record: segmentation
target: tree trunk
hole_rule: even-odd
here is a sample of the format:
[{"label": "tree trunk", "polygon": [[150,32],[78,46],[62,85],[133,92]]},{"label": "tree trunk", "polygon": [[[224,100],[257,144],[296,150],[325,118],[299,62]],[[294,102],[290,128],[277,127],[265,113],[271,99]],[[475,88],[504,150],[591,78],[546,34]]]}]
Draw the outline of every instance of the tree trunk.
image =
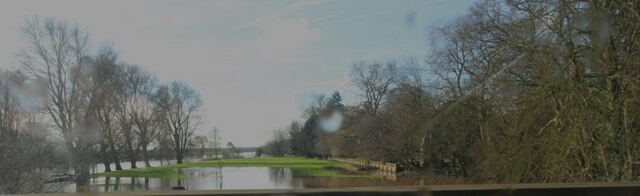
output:
[{"label": "tree trunk", "polygon": [[104,172],[111,172],[110,166],[110,162],[107,160],[109,159],[103,161],[104,167],[105,167]]},{"label": "tree trunk", "polygon": [[146,167],[151,167],[149,160],[149,155],[148,151],[147,146],[145,143],[143,146],[142,144],[143,156],[143,157],[145,164]]},{"label": "tree trunk", "polygon": [[114,159],[113,161],[115,162],[115,166],[116,170],[123,170],[123,169],[120,163],[119,156],[117,154],[119,153],[114,153],[113,159]]},{"label": "tree trunk", "polygon": [[89,168],[87,167],[82,166],[82,164],[78,164],[74,166],[74,168],[75,180],[77,189],[82,191],[89,182]]},{"label": "tree trunk", "polygon": [[75,146],[77,147],[71,147],[73,157],[72,158],[72,167],[74,171],[76,186],[77,191],[84,191],[85,186],[88,184],[90,175],[90,170],[88,162],[88,157],[86,152],[82,149],[84,147],[80,146]]},{"label": "tree trunk", "polygon": [[181,152],[177,151],[176,150],[176,154],[177,164],[181,164],[183,163],[182,158],[183,160],[183,154]]},{"label": "tree trunk", "polygon": [[100,146],[102,157],[102,161],[105,167],[104,172],[111,172],[110,165],[109,153],[107,151],[108,147],[109,146],[101,142]]},{"label": "tree trunk", "polygon": [[131,168],[132,169],[136,169],[137,167],[136,162],[137,162],[134,158],[130,158]]},{"label": "tree trunk", "polygon": [[111,147],[112,151],[112,159],[114,160],[112,160],[115,164],[116,171],[117,170],[123,170],[123,169],[120,163],[120,159],[118,151],[113,146]]},{"label": "tree trunk", "polygon": [[127,151],[129,156],[129,160],[131,164],[131,169],[136,169],[137,167],[136,163],[137,161],[137,156],[134,148],[131,140],[132,140],[131,136],[129,134],[125,134],[126,139]]}]

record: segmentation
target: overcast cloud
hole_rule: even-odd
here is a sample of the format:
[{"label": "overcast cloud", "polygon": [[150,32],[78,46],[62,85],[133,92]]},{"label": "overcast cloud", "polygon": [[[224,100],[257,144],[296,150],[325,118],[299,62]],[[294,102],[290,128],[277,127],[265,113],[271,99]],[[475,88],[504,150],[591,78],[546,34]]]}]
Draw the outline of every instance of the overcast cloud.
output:
[{"label": "overcast cloud", "polygon": [[271,135],[274,128],[284,127],[293,120],[298,120],[312,93],[330,94],[335,89],[345,95],[347,104],[355,101],[348,87],[348,72],[351,63],[360,60],[382,60],[410,55],[423,57],[429,49],[426,28],[440,21],[450,20],[464,13],[473,1],[425,0],[388,1],[356,0],[341,1],[321,0],[297,1],[282,0],[248,1],[19,1],[5,2],[0,11],[0,67],[13,70],[17,67],[14,54],[25,45],[19,31],[26,16],[53,17],[75,23],[91,33],[93,44],[97,45],[104,41],[114,41],[116,49],[126,62],[139,65],[158,75],[162,82],[177,80],[185,81],[202,94],[205,108],[205,121],[198,132],[203,134],[216,126],[225,142],[232,141],[238,146],[255,146],[263,144]]}]

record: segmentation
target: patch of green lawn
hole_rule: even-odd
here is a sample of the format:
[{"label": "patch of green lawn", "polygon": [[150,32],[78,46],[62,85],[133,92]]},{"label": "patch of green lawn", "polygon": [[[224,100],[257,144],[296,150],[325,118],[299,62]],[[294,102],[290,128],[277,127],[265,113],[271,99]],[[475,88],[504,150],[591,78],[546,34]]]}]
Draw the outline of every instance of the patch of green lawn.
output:
[{"label": "patch of green lawn", "polygon": [[357,175],[341,174],[341,172],[333,170],[345,170],[351,166],[345,163],[334,162],[326,160],[310,159],[298,157],[259,157],[257,158],[242,158],[215,160],[187,163],[170,165],[161,167],[123,170],[103,173],[94,174],[94,177],[108,176],[113,177],[141,177],[164,178],[175,178],[180,177],[176,171],[176,169],[196,167],[261,167],[284,168],[290,168],[299,174],[309,176],[332,177],[364,177],[371,178],[371,175]]}]

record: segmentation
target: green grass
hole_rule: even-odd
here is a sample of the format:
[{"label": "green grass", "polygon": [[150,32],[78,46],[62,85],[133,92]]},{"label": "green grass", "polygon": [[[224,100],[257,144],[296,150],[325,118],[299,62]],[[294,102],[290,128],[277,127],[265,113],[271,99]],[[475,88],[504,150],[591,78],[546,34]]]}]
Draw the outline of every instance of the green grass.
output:
[{"label": "green grass", "polygon": [[348,164],[335,162],[324,160],[311,159],[296,157],[261,157],[257,158],[242,158],[204,161],[170,165],[162,167],[123,170],[106,173],[102,173],[94,174],[94,177],[141,177],[164,178],[177,178],[181,177],[176,171],[175,169],[197,167],[261,167],[284,168],[290,168],[298,174],[308,176],[331,177],[362,177],[371,178],[371,175],[356,175],[344,174],[334,170],[333,167],[337,170],[344,170],[352,166]]}]

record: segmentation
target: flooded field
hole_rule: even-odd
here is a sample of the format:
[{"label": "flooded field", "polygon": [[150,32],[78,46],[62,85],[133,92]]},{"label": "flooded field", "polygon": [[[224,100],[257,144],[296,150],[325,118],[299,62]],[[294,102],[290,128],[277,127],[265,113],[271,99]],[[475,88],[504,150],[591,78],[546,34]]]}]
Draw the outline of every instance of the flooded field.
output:
[{"label": "flooded field", "polygon": [[[399,176],[388,174],[378,174],[379,177],[371,178],[312,177],[300,174],[295,170],[288,168],[250,167],[195,167],[175,170],[183,177],[177,178],[120,177],[105,177],[93,178],[90,183],[89,192],[129,191],[158,190],[169,190],[177,186],[181,186],[188,190],[223,190],[246,189],[287,189],[320,188],[357,187],[380,186],[408,186],[438,184],[463,184],[466,182],[459,179],[437,178],[417,175],[415,174],[399,174]],[[73,192],[77,189],[74,184],[68,184],[62,192]]]}]

